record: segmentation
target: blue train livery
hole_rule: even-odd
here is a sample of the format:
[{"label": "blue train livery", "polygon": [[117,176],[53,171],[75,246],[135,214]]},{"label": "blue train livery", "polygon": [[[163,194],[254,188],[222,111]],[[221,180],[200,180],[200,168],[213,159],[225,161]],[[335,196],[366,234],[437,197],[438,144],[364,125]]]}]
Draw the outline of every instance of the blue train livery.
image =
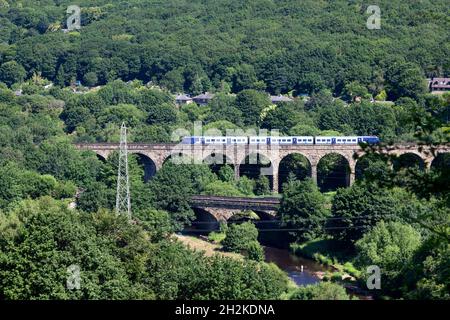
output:
[{"label": "blue train livery", "polygon": [[235,145],[250,144],[285,145],[356,145],[361,143],[372,144],[378,144],[381,140],[376,136],[316,136],[318,137],[310,136],[280,136],[278,137],[266,136],[192,136],[187,136],[182,138],[182,144],[186,144],[215,145],[219,144],[224,145]]}]

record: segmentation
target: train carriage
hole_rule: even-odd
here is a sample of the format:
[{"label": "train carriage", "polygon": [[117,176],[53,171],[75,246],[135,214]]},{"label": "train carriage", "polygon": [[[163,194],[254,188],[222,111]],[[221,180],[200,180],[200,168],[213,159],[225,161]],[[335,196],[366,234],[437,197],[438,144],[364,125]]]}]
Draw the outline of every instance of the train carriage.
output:
[{"label": "train carriage", "polygon": [[242,136],[187,136],[182,139],[182,144],[190,144],[215,145],[219,144],[234,145],[243,145],[247,144],[256,145],[263,145],[261,144],[274,145],[356,145],[360,143],[376,144],[380,142],[379,138],[375,136],[319,136],[315,137],[311,136],[279,136],[275,137],[265,136],[248,136],[250,137]]}]

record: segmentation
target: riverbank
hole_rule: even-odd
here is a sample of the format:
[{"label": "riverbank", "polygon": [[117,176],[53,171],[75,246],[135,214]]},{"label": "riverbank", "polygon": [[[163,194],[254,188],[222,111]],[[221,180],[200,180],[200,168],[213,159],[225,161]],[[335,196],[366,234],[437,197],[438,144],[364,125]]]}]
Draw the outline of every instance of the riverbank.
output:
[{"label": "riverbank", "polygon": [[206,256],[210,256],[219,255],[239,260],[243,260],[244,256],[240,254],[231,252],[227,252],[221,251],[222,246],[214,243],[203,240],[197,237],[177,234],[173,236],[179,241],[192,250],[197,251],[202,251]]}]

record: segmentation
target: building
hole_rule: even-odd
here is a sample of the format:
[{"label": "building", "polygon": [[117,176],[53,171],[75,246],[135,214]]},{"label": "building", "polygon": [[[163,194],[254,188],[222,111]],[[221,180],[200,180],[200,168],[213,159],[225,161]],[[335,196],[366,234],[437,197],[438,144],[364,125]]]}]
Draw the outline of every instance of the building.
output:
[{"label": "building", "polygon": [[185,94],[178,94],[175,98],[175,100],[176,104],[180,106],[181,105],[189,104],[193,102],[193,99],[187,95]]},{"label": "building", "polygon": [[213,98],[214,96],[215,95],[207,92],[206,93],[198,95],[193,98],[193,101],[199,105],[207,105]]},{"label": "building", "polygon": [[430,79],[427,79],[428,81],[429,88],[431,92],[436,92],[434,93],[441,92],[450,91],[450,78],[434,78]]},{"label": "building", "polygon": [[288,97],[280,95],[276,96],[270,96],[270,99],[273,104],[277,104],[285,102],[287,103],[289,102],[293,102],[294,100]]}]

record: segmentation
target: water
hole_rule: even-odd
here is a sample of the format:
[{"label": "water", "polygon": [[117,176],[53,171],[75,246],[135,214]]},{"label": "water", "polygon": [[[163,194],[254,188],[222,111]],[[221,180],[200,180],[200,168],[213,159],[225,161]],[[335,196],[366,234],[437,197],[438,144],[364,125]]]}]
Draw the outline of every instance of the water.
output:
[{"label": "water", "polygon": [[[329,269],[312,260],[301,257],[291,254],[288,250],[271,247],[264,247],[265,255],[265,261],[274,263],[281,269],[286,272],[291,279],[299,286],[304,286],[317,283],[321,281],[319,275],[331,269]],[[303,273],[302,270],[302,265],[303,267]]]}]

